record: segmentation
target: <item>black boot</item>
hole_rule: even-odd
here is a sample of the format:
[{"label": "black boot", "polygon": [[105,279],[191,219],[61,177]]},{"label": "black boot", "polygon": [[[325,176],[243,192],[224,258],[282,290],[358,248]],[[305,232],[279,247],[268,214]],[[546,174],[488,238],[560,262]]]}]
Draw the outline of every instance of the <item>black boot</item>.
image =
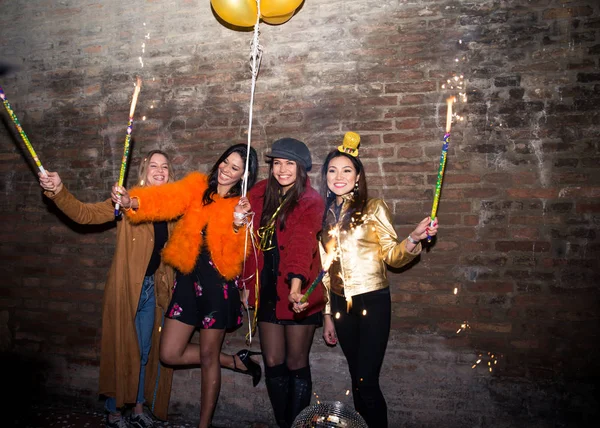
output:
[{"label": "black boot", "polygon": [[287,410],[289,398],[289,376],[287,367],[284,363],[273,367],[265,366],[265,382],[270,400],[272,405],[276,422],[280,428],[289,428],[290,426],[286,419]]},{"label": "black boot", "polygon": [[290,381],[290,388],[288,410],[288,421],[290,426],[292,425],[298,414],[310,404],[312,392],[312,384],[310,368],[309,366],[294,370],[290,370],[289,383]]}]

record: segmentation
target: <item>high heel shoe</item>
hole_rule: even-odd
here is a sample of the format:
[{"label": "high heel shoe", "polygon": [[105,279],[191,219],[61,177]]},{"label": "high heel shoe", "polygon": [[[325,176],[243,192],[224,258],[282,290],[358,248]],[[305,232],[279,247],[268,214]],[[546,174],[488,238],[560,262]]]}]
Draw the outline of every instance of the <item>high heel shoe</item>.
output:
[{"label": "high heel shoe", "polygon": [[245,366],[247,370],[244,370],[237,368],[236,363],[235,356],[232,355],[234,366],[233,371],[252,376],[253,385],[255,388],[260,381],[262,375],[262,371],[261,366],[252,360],[249,356],[256,355],[261,355],[261,353],[248,350],[249,349],[244,349],[237,352],[237,355]]}]

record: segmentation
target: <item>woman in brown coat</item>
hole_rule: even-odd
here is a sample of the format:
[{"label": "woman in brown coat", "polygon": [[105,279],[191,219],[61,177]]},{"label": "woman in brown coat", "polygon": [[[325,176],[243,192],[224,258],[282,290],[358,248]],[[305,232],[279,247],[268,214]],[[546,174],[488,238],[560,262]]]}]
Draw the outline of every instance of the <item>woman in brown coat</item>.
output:
[{"label": "woman in brown coat", "polygon": [[[107,397],[105,405],[108,412],[107,427],[126,427],[119,410],[125,403],[136,403],[130,422],[134,427],[152,427],[152,419],[142,411],[145,402],[155,416],[166,420],[172,380],[172,370],[160,365],[158,354],[161,324],[170,300],[174,274],[173,269],[161,262],[160,251],[167,239],[170,226],[163,222],[134,225],[124,218],[117,222],[117,237],[114,257],[105,286],[103,303],[99,393]],[[40,175],[40,183],[46,194],[71,220],[81,224],[99,224],[115,221],[114,207],[110,199],[96,203],[82,203],[67,190],[57,172],[49,172],[47,177]],[[138,181],[141,186],[158,186],[174,179],[169,159],[166,153],[154,149],[141,162]]]}]

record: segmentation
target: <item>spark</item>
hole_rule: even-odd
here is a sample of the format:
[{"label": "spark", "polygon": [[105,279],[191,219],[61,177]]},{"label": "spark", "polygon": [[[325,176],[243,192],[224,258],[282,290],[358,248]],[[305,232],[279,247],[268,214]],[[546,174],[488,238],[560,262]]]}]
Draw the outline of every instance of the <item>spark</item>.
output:
[{"label": "spark", "polygon": [[488,371],[491,373],[493,372],[493,366],[497,366],[498,358],[502,357],[502,355],[496,355],[488,351],[486,356],[482,355],[484,354],[479,354],[478,357],[479,357],[473,365],[472,364],[472,369],[474,369],[482,362],[485,357],[487,360]]},{"label": "spark", "polygon": [[458,334],[462,331],[466,331],[466,330],[471,328],[467,321],[466,321],[464,322],[463,322],[458,330],[457,330],[456,334]]}]

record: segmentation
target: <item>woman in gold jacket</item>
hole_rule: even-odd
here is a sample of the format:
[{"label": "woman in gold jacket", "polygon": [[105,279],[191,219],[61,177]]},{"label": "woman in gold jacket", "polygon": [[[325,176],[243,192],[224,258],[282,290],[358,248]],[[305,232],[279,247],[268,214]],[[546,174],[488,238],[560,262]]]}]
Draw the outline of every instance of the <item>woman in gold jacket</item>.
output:
[{"label": "woman in gold jacket", "polygon": [[[108,412],[106,426],[119,428],[128,426],[123,419],[119,410],[125,403],[136,403],[129,422],[132,426],[139,427],[153,426],[152,418],[143,411],[144,402],[159,419],[166,419],[172,383],[172,369],[162,366],[159,361],[160,327],[171,298],[171,290],[174,279],[174,270],[161,262],[159,254],[171,228],[171,223],[150,223],[135,225],[124,218],[117,222],[117,236],[114,256],[104,290],[102,310],[102,330],[100,356],[99,394],[107,397],[105,407]],[[47,177],[40,174],[40,184],[54,204],[73,221],[82,224],[101,224],[115,221],[114,206],[110,199],[96,203],[84,203],[75,198],[64,186],[58,173],[49,171]],[[173,180],[174,176],[168,155],[157,149],[148,153],[141,163],[138,176],[138,184],[142,186],[158,186]]]},{"label": "woman in gold jacket", "polygon": [[327,344],[334,345],[339,341],[349,366],[355,408],[363,417],[370,428],[387,428],[387,406],[379,385],[379,376],[388,341],[391,321],[391,301],[386,273],[387,265],[398,268],[412,261],[421,251],[420,241],[428,235],[432,236],[437,233],[437,223],[431,226],[429,216],[422,220],[406,239],[400,241],[394,229],[389,208],[382,199],[368,199],[365,172],[357,150],[360,139],[358,134],[348,132],[345,137],[343,145],[328,154],[322,168],[322,191],[326,201],[322,240],[326,248],[335,248],[336,258],[329,268],[323,282],[329,292],[329,302],[325,310],[323,336]]}]

